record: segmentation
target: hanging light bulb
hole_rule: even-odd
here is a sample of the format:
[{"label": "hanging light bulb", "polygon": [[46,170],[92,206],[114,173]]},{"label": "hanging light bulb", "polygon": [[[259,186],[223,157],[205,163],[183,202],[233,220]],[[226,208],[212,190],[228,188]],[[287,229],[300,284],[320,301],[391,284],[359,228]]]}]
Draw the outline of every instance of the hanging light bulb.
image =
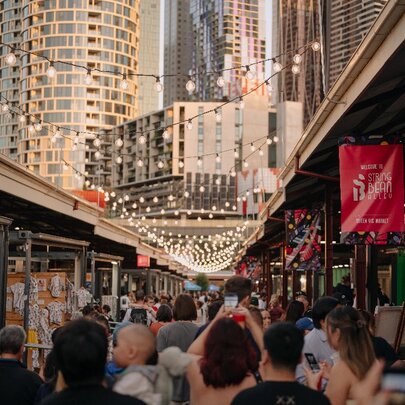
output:
[{"label": "hanging light bulb", "polygon": [[260,147],[259,150],[259,155],[262,156],[264,155],[264,153],[262,149]]},{"label": "hanging light bulb", "polygon": [[22,124],[26,123],[27,118],[25,114],[21,114],[23,115],[20,115],[19,120],[20,123]]},{"label": "hanging light bulb", "polygon": [[235,150],[234,148],[234,156],[235,158],[239,158],[239,153],[236,148]]},{"label": "hanging light bulb", "polygon": [[179,215],[179,211],[177,210],[175,210],[174,213],[175,216],[178,216]]},{"label": "hanging light bulb", "polygon": [[157,165],[159,169],[162,169],[164,166],[164,162],[163,161],[159,161]]},{"label": "hanging light bulb", "polygon": [[297,65],[294,64],[291,69],[292,73],[295,74],[295,75],[300,73],[300,67],[301,66]]},{"label": "hanging light bulb", "polygon": [[273,87],[270,81],[266,81],[266,85],[268,93],[271,94],[273,91]]},{"label": "hanging light bulb", "polygon": [[212,205],[212,211],[216,211],[217,209],[218,208],[214,205],[213,207]]},{"label": "hanging light bulb", "polygon": [[48,68],[46,74],[47,72],[47,76],[51,79],[55,78],[55,77],[57,73],[56,68],[55,70],[54,63],[52,62],[50,62],[50,64]]},{"label": "hanging light bulb", "polygon": [[211,219],[213,218],[213,214],[211,212],[209,215],[210,220]]},{"label": "hanging light bulb", "polygon": [[143,167],[144,163],[143,163],[142,159],[138,159],[137,164],[138,167]]},{"label": "hanging light bulb", "polygon": [[217,123],[220,123],[222,120],[222,115],[220,110],[218,109],[216,109],[214,110],[215,114],[215,118]]},{"label": "hanging light bulb", "polygon": [[192,130],[193,126],[192,121],[193,120],[189,119],[186,125],[186,126],[188,130]]},{"label": "hanging light bulb", "polygon": [[61,137],[61,132],[59,127],[58,126],[54,135],[56,139],[60,139],[62,136]]},{"label": "hanging light bulb", "polygon": [[17,60],[16,56],[13,50],[12,50],[6,55],[5,60],[6,64],[9,66],[14,66],[16,64]]},{"label": "hanging light bulb", "polygon": [[155,203],[158,203],[159,200],[157,196],[156,195],[153,199],[154,204]]},{"label": "hanging light bulb", "polygon": [[162,216],[163,215],[165,214],[165,210],[162,208],[160,212]]},{"label": "hanging light bulb", "polygon": [[205,190],[205,188],[202,184],[199,189],[199,190],[202,194]]},{"label": "hanging light bulb", "polygon": [[148,214],[151,210],[152,209],[148,206],[146,209],[146,211]]},{"label": "hanging light bulb", "polygon": [[169,139],[170,137],[170,135],[167,129],[168,128],[165,128],[162,134],[163,139]]},{"label": "hanging light bulb", "polygon": [[100,160],[101,159],[101,155],[100,151],[97,150],[94,154],[94,158],[97,160]]},{"label": "hanging light bulb", "polygon": [[144,144],[146,143],[146,137],[143,135],[141,135],[138,139],[139,144],[143,145]]},{"label": "hanging light bulb", "polygon": [[245,103],[242,97],[241,98],[240,96],[238,105],[240,109],[244,109],[245,105]]},{"label": "hanging light bulb", "polygon": [[273,71],[276,73],[280,72],[282,70],[282,66],[281,63],[278,62],[273,59]]},{"label": "hanging light bulb", "polygon": [[122,165],[123,160],[121,156],[117,156],[115,160],[116,163],[120,165],[121,163]]},{"label": "hanging light bulb", "polygon": [[12,115],[11,111],[8,111],[5,115],[6,120],[10,120],[12,119]]},{"label": "hanging light bulb", "polygon": [[320,50],[321,48],[321,44],[318,42],[316,41],[312,43],[311,48],[314,49],[312,50],[316,52]]},{"label": "hanging light bulb", "polygon": [[230,173],[231,177],[236,177],[236,173],[235,169],[232,169]]},{"label": "hanging light bulb", "polygon": [[293,62],[298,65],[299,64],[300,64],[302,60],[302,56],[298,53],[294,55],[293,58]]},{"label": "hanging light bulb", "polygon": [[118,138],[115,140],[115,144],[117,148],[121,148],[122,147],[124,143],[122,139],[121,138]]},{"label": "hanging light bulb", "polygon": [[174,200],[174,196],[170,194],[168,197],[168,201],[170,201],[170,202]]},{"label": "hanging light bulb", "polygon": [[203,163],[201,157],[198,157],[197,162],[197,166],[200,167],[201,167]]},{"label": "hanging light bulb", "polygon": [[246,65],[246,72],[245,76],[247,80],[251,81],[254,77],[254,73],[251,70],[249,65]]},{"label": "hanging light bulb", "polygon": [[42,123],[40,119],[38,122],[34,124],[34,127],[37,132],[40,132],[42,129]]},{"label": "hanging light bulb", "polygon": [[99,137],[97,136],[93,141],[93,145],[97,148],[99,148],[101,145],[101,141]]},{"label": "hanging light bulb", "polygon": [[156,79],[156,83],[155,81],[154,87],[157,93],[158,91],[158,93],[162,92],[163,88],[163,85],[160,80],[160,77],[157,76]]},{"label": "hanging light bulb", "polygon": [[8,103],[4,103],[3,105],[2,103],[2,112],[4,112],[4,113],[10,110],[8,109],[10,108]]},{"label": "hanging light bulb", "polygon": [[194,92],[196,87],[196,86],[190,75],[189,78],[189,79],[186,84],[186,90],[190,93]]},{"label": "hanging light bulb", "polygon": [[224,80],[223,76],[219,76],[217,79],[217,86],[221,88],[223,88],[225,84],[225,80]]},{"label": "hanging light bulb", "polygon": [[184,168],[184,162],[180,160],[178,164],[179,168]]},{"label": "hanging light bulb", "polygon": [[216,185],[220,185],[221,183],[221,179],[218,177],[215,181]]},{"label": "hanging light bulb", "polygon": [[236,211],[237,209],[236,205],[233,205],[232,208],[233,211]]},{"label": "hanging light bulb", "polygon": [[250,165],[248,163],[245,159],[243,162],[243,166],[246,168]]},{"label": "hanging light bulb", "polygon": [[280,139],[276,136],[274,136],[273,140],[276,144],[279,140]]},{"label": "hanging light bulb", "polygon": [[272,140],[269,136],[266,140],[267,145],[271,145],[273,141]]},{"label": "hanging light bulb", "polygon": [[256,149],[256,148],[253,143],[253,141],[250,145],[250,149],[253,153]]},{"label": "hanging light bulb", "polygon": [[199,216],[197,219],[197,221],[201,222],[202,220],[203,219]]},{"label": "hanging light bulb", "polygon": [[133,209],[137,209],[138,207],[139,206],[135,203],[133,203],[132,206]]},{"label": "hanging light bulb", "polygon": [[215,159],[217,163],[220,163],[221,162],[221,158],[219,154],[217,152],[216,157],[216,159]]},{"label": "hanging light bulb", "polygon": [[190,196],[190,193],[187,191],[184,192],[184,197],[187,198]]},{"label": "hanging light bulb", "polygon": [[189,216],[192,214],[191,210],[188,210],[187,213],[188,217]]},{"label": "hanging light bulb", "polygon": [[142,195],[139,199],[139,201],[142,205],[145,201],[145,199]]},{"label": "hanging light bulb", "polygon": [[89,68],[88,67],[87,72],[85,78],[85,84],[87,85],[91,85],[93,81],[93,79],[91,73],[91,69]]},{"label": "hanging light bulb", "polygon": [[124,72],[122,75],[122,80],[120,84],[120,88],[123,90],[127,90],[129,88],[129,84],[127,80],[127,76]]}]

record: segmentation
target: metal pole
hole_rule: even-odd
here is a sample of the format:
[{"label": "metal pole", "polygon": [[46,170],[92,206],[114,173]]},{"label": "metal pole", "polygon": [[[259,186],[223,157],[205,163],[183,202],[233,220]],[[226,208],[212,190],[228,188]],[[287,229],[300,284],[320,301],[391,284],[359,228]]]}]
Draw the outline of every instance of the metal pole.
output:
[{"label": "metal pole", "polygon": [[95,269],[95,262],[94,251],[92,251],[91,254],[91,287],[92,301],[92,305],[94,304],[94,300],[96,291]]},{"label": "metal pole", "polygon": [[333,205],[331,189],[327,186],[325,193],[325,252],[325,279],[326,295],[332,295],[333,291],[333,247],[332,243],[333,239]]},{"label": "metal pole", "polygon": [[26,297],[24,307],[24,314],[23,325],[24,329],[28,332],[29,307],[30,282],[31,272],[31,258],[32,240],[27,238],[24,245],[26,254],[25,261],[25,279],[24,296]]},{"label": "metal pole", "polygon": [[6,306],[7,284],[8,255],[9,249],[8,228],[12,221],[12,220],[4,217],[0,217],[0,329],[5,326],[6,320]]}]

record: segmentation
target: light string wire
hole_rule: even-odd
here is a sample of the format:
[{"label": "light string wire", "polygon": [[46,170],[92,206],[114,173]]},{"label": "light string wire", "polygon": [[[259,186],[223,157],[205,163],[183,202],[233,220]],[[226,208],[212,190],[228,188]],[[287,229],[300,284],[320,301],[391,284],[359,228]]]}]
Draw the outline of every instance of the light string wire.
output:
[{"label": "light string wire", "polygon": [[[191,122],[197,118],[214,112],[215,113],[225,106],[238,100],[242,101],[244,97],[256,91],[264,85],[270,84],[270,80],[276,75],[289,67],[293,66],[293,63],[281,67],[280,70],[274,73],[261,83],[244,94],[234,97],[226,101],[214,108],[177,122],[162,126],[158,128],[142,130],[143,131],[129,131],[126,133],[113,133],[108,131],[108,129],[100,130],[99,132],[89,131],[78,131],[74,129],[43,120],[36,115],[26,111],[20,106],[15,107],[11,101],[0,93],[0,103],[4,106],[5,104],[9,106],[9,112],[12,108],[16,108],[20,111],[10,111],[16,114],[22,116],[30,117],[31,121],[49,125],[59,131],[63,130],[78,135],[90,135],[94,137],[100,137],[105,136],[105,132],[108,132],[108,135],[112,137],[121,137],[130,134],[130,135],[139,134],[143,135],[153,131],[163,131],[174,126]],[[299,55],[303,55],[305,53],[318,42],[314,40],[300,47]],[[262,63],[266,61],[274,61],[281,56],[290,54],[297,51],[289,50],[275,57],[253,63],[254,64]],[[0,45],[11,47],[11,45],[0,42]],[[62,136],[70,139],[70,137],[62,133],[59,134]],[[89,68],[79,65],[77,66],[87,70]],[[61,63],[71,64],[70,62],[58,61]],[[34,54],[33,52],[27,51],[23,52]],[[238,68],[228,68],[228,70],[236,69]],[[50,60],[46,57],[42,56],[46,60]],[[1,101],[2,98],[5,102]]]}]

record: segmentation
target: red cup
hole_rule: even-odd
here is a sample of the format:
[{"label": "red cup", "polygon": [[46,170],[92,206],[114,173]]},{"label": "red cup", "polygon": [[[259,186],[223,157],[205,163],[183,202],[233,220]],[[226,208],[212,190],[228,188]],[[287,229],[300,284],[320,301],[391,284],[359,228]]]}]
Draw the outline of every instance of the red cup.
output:
[{"label": "red cup", "polygon": [[232,315],[232,319],[236,322],[242,326],[246,325],[245,324],[246,318],[244,314],[240,313],[233,313]]}]

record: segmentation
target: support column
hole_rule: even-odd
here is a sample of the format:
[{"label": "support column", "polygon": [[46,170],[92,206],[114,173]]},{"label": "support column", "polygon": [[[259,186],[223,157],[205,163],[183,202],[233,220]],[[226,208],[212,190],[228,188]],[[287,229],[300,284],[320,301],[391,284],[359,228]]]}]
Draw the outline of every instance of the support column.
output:
[{"label": "support column", "polygon": [[333,292],[333,247],[332,243],[333,239],[333,204],[332,193],[329,187],[327,187],[325,193],[325,258],[325,287],[326,295],[331,296]]},{"label": "support column", "polygon": [[356,299],[357,309],[365,309],[365,305],[366,299],[365,301],[366,269],[366,246],[362,245],[355,245],[355,277]]},{"label": "support column", "polygon": [[117,305],[116,306],[117,309],[115,314],[113,314],[113,317],[117,320],[119,320],[120,309],[119,306],[120,293],[121,275],[121,267],[120,262],[117,263],[112,265],[112,295],[115,297]]},{"label": "support column", "polygon": [[7,276],[8,264],[9,242],[9,227],[13,221],[8,218],[0,216],[0,329],[5,326],[6,318],[6,306]]},{"label": "support column", "polygon": [[314,301],[313,298],[313,286],[312,288],[313,272],[308,270],[306,272],[306,293],[311,306],[313,306]]},{"label": "support column", "polygon": [[366,257],[367,261],[367,307],[370,312],[374,313],[375,306],[377,305],[377,295],[378,273],[378,268],[377,263],[378,257],[378,253],[377,251],[378,247],[373,245],[369,245],[366,249],[367,255]]},{"label": "support column", "polygon": [[26,255],[25,260],[25,279],[24,294],[27,298],[24,305],[24,315],[23,326],[26,331],[28,331],[29,309],[29,301],[30,287],[31,267],[32,239],[27,239],[25,243],[25,251]]},{"label": "support column", "polygon": [[145,269],[146,271],[146,295],[152,294],[151,293],[151,286],[152,284],[151,273],[150,269]]},{"label": "support column", "polygon": [[167,273],[163,273],[163,278],[164,288],[163,288],[166,294],[167,294],[169,293],[168,286],[169,288],[168,283],[168,275]]},{"label": "support column", "polygon": [[286,308],[288,303],[288,272],[285,268],[285,254],[284,243],[280,248],[280,255],[282,266],[282,304],[283,308]]},{"label": "support column", "polygon": [[155,280],[155,284],[156,294],[158,297],[160,294],[161,287],[160,286],[160,276],[159,272],[156,272]]}]

